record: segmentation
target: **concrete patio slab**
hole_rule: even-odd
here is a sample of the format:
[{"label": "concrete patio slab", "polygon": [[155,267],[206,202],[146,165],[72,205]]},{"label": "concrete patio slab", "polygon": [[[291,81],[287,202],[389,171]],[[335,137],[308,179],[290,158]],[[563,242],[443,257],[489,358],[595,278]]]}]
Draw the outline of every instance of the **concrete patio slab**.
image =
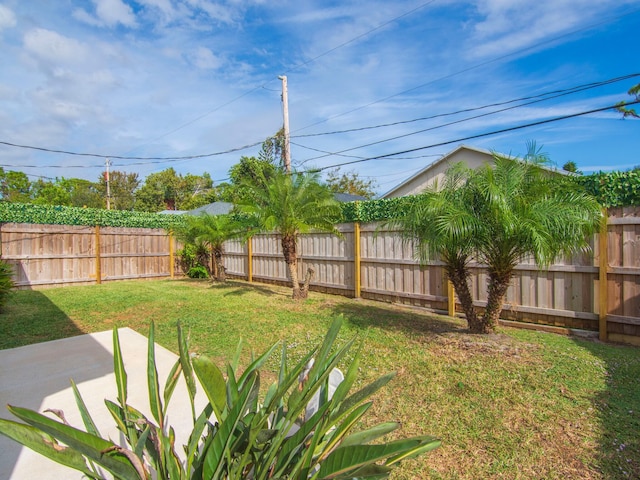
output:
[{"label": "concrete patio slab", "polygon": [[[101,434],[120,444],[124,441],[104,403],[105,398],[116,402],[117,392],[113,370],[112,332],[108,331],[0,351],[0,417],[17,420],[3,407],[8,404],[30,408],[41,412],[47,408],[63,410],[70,425],[84,429],[70,385],[70,378],[75,381]],[[0,479],[22,480],[38,478],[56,480],[81,479],[81,473],[58,464],[0,435]],[[121,328],[119,332],[121,347],[128,378],[128,403],[137,408],[150,418],[146,374],[147,352],[147,338],[128,328]],[[176,430],[176,450],[180,454],[192,428],[191,413],[185,382],[181,378],[173,395],[168,412],[169,422]],[[162,388],[169,372],[177,360],[177,356],[163,347],[156,345],[157,367]],[[196,397],[196,411],[200,412],[206,403],[205,395],[199,392]]]}]

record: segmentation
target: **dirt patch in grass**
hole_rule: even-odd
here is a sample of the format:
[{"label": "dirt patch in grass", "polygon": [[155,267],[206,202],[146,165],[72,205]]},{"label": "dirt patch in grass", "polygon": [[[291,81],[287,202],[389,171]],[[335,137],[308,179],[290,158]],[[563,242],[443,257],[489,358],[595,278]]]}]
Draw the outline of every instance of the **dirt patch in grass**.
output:
[{"label": "dirt patch in grass", "polygon": [[460,357],[476,355],[498,355],[502,358],[520,359],[524,356],[528,356],[540,349],[537,345],[520,341],[502,333],[498,333],[486,335],[469,334],[456,332],[437,333],[430,339],[431,343],[431,349],[434,354],[443,355],[449,357]]}]

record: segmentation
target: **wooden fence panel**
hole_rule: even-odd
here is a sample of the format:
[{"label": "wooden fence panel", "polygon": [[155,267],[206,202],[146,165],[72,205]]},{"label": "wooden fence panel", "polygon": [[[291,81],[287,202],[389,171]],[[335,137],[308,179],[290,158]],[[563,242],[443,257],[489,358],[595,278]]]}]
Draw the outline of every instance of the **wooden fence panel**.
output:
[{"label": "wooden fence panel", "polygon": [[612,340],[621,340],[626,341],[630,338],[640,338],[640,207],[625,207],[610,210],[608,222],[608,245],[607,308],[607,329]]},{"label": "wooden fence panel", "polygon": [[[640,206],[608,210],[607,248],[601,252],[599,236],[593,239],[593,253],[562,259],[545,270],[539,270],[531,258],[519,264],[507,293],[504,318],[574,328],[603,331],[612,339],[640,344]],[[96,283],[97,257],[99,252],[101,280],[166,277],[170,275],[169,236],[162,230],[81,227],[51,225],[2,224],[0,234],[2,258],[15,266],[15,279],[20,287]],[[299,274],[302,279],[307,268],[314,267],[316,274],[311,288],[349,296],[360,295],[365,298],[419,305],[443,311],[447,309],[447,280],[442,263],[435,259],[423,267],[414,259],[412,243],[401,240],[400,232],[380,229],[378,224],[366,224],[359,227],[360,262],[356,262],[356,229],[352,223],[338,226],[342,236],[320,233],[302,236],[299,241]],[[246,242],[238,240],[227,242],[224,261],[229,275],[247,279],[250,271],[255,280],[288,284],[288,272],[283,258],[279,235],[262,234],[252,237],[250,250]],[[482,307],[486,303],[487,271],[484,265],[472,265],[469,284],[476,305]],[[606,289],[600,290],[600,260],[605,262]],[[356,264],[360,264],[360,289],[356,288]],[[599,324],[600,308],[604,312],[603,323]],[[98,240],[101,251],[95,252]],[[601,299],[607,303],[601,307]]]},{"label": "wooden fence panel", "polygon": [[[99,228],[97,233],[95,227],[58,225],[2,224],[1,231],[2,258],[14,266],[17,287],[25,288],[36,286],[96,283],[96,276],[97,256],[99,252],[101,277],[103,281],[128,279],[166,277],[170,275],[169,235],[161,229]],[[100,252],[95,251],[99,234]]]},{"label": "wooden fence panel", "polygon": [[2,224],[1,231],[2,258],[14,266],[14,279],[18,287],[39,286],[53,284],[95,283],[95,245],[94,230],[90,227],[55,225]]},{"label": "wooden fence panel", "polygon": [[227,273],[234,276],[246,278],[248,273],[248,260],[247,243],[244,241],[236,239],[225,242],[224,247],[224,265]]}]

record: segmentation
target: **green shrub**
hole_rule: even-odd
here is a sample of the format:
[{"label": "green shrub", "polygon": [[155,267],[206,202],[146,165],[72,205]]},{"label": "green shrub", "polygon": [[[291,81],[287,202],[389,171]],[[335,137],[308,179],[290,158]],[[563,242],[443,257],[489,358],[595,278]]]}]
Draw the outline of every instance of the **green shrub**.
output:
[{"label": "green shrub", "polygon": [[[0,432],[54,460],[82,472],[89,478],[101,478],[97,465],[121,479],[213,479],[217,480],[238,479],[264,480],[271,479],[331,479],[386,478],[397,463],[435,449],[441,443],[432,437],[424,436],[385,442],[378,440],[399,427],[398,423],[388,422],[354,433],[353,429],[372,405],[369,397],[388,382],[394,375],[386,375],[351,394],[360,365],[358,352],[347,368],[343,380],[330,398],[326,393],[329,375],[344,360],[355,338],[340,346],[334,345],[341,323],[339,319],[333,323],[322,344],[311,351],[293,366],[288,364],[286,347],[282,347],[281,367],[277,378],[260,400],[260,369],[277,347],[277,343],[256,359],[240,375],[235,362],[226,366],[226,381],[222,372],[208,357],[190,357],[186,340],[178,326],[179,358],[169,376],[161,395],[155,361],[154,328],[152,323],[149,335],[147,379],[152,418],[148,419],[127,403],[127,379],[117,333],[114,328],[114,365],[118,394],[118,402],[105,401],[127,443],[121,446],[101,437],[74,384],[74,391],[87,431],[82,431],[55,419],[24,408],[8,406],[9,411],[26,423],[0,419]],[[184,446],[185,461],[175,451],[173,428],[167,423],[166,408],[181,373],[186,380],[194,426],[188,444]],[[209,400],[202,412],[195,411],[196,376]],[[318,410],[303,421],[302,416],[312,399],[318,399]]]},{"label": "green shrub", "polygon": [[194,279],[198,279],[209,278],[209,275],[207,270],[205,266],[199,265],[196,266],[190,267],[187,271],[187,276],[190,278]]},{"label": "green shrub", "polygon": [[12,266],[8,263],[0,260],[0,311],[2,310],[6,303],[8,296],[11,292],[11,291],[15,286],[12,276],[13,274],[13,270]]},{"label": "green shrub", "polygon": [[142,228],[159,228],[170,229],[183,223],[184,219],[182,215],[163,215],[155,213],[87,208],[27,204],[7,202],[0,202],[0,223],[18,223],[71,225],[117,227]]},{"label": "green shrub", "polygon": [[589,193],[597,198],[600,204],[606,207],[615,207],[640,205],[640,170],[625,171],[600,172],[589,175],[575,177],[576,182],[584,187]]}]

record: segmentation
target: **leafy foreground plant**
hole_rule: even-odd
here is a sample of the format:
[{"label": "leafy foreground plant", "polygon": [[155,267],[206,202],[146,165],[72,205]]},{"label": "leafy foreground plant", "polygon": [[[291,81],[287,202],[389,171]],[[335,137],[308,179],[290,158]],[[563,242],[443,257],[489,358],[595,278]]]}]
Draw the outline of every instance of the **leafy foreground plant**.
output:
[{"label": "leafy foreground plant", "polygon": [[[329,375],[344,358],[356,339],[352,339],[343,346],[334,346],[342,321],[338,318],[332,324],[322,344],[311,351],[292,367],[288,365],[286,347],[282,346],[282,358],[277,381],[269,387],[262,402],[258,400],[260,385],[259,369],[277,347],[277,343],[253,361],[241,375],[237,374],[238,353],[226,369],[227,379],[214,363],[204,356],[189,357],[187,341],[178,325],[179,358],[170,373],[161,397],[155,358],[153,323],[149,333],[147,378],[152,419],[146,418],[139,410],[127,404],[127,375],[124,369],[117,329],[114,329],[114,367],[118,393],[118,402],[105,401],[119,429],[127,439],[127,445],[118,445],[101,437],[73,381],[73,389],[86,431],[68,425],[59,411],[60,421],[27,409],[9,406],[9,410],[26,424],[0,419],[0,433],[62,464],[78,470],[91,479],[103,478],[100,466],[118,479],[325,479],[386,478],[394,466],[404,459],[415,457],[439,446],[440,442],[435,438],[423,436],[382,443],[370,443],[399,428],[399,424],[390,421],[359,432],[351,431],[371,406],[370,396],[390,381],[394,374],[388,374],[350,395],[359,367],[359,351],[347,368],[344,378],[331,397],[327,394]],[[181,374],[185,379],[192,409],[193,429],[181,457],[175,450],[175,431],[167,422],[167,406]],[[195,412],[196,376],[209,400],[205,408],[197,416]],[[302,421],[306,409],[313,397],[318,400],[318,410]]]}]

